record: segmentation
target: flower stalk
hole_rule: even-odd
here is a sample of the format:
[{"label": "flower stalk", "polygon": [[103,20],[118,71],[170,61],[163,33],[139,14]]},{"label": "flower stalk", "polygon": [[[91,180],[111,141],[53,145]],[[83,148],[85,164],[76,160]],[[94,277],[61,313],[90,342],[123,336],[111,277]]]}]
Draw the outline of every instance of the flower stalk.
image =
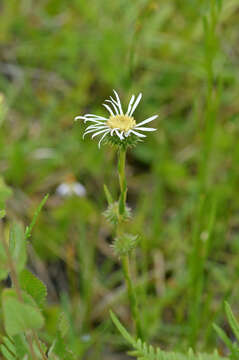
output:
[{"label": "flower stalk", "polygon": [[[137,337],[143,339],[142,329],[140,320],[139,311],[136,293],[133,284],[132,277],[130,269],[130,258],[129,252],[121,255],[120,258],[125,281],[127,287],[128,297],[129,302],[132,315],[133,319],[135,323],[136,333]],[[119,152],[118,167],[118,171],[120,187],[119,210],[119,217],[117,225],[117,236],[123,236],[123,227],[124,215],[126,207],[127,189],[127,185],[125,171],[126,153],[126,149],[119,148]]]},{"label": "flower stalk", "polygon": [[120,148],[119,151],[118,170],[120,187],[121,195],[120,193],[119,204],[119,214],[122,215],[124,214],[126,206],[127,189],[127,185],[125,171],[126,153],[126,149],[122,148]]}]

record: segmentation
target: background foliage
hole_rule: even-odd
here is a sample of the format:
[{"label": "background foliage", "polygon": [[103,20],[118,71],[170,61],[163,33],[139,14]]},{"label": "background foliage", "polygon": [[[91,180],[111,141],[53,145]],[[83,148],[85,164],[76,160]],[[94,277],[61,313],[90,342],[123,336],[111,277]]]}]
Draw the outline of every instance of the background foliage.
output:
[{"label": "background foliage", "polygon": [[[102,184],[107,184],[114,195],[117,191],[117,179],[114,149],[103,148],[99,152],[96,141],[82,140],[83,124],[73,123],[74,116],[87,112],[105,114],[101,104],[116,87],[126,104],[132,92],[143,92],[143,100],[137,111],[137,119],[142,120],[151,114],[160,113],[160,119],[156,125],[159,130],[129,153],[127,168],[129,188],[129,204],[133,208],[134,220],[129,226],[132,233],[141,233],[140,247],[134,258],[134,271],[144,331],[146,340],[168,350],[185,351],[190,346],[198,350],[211,352],[216,346],[223,355],[227,353],[212,326],[213,321],[231,335],[223,310],[224,299],[230,302],[236,316],[238,312],[238,273],[239,182],[238,61],[238,36],[239,6],[237,0],[225,0],[219,15],[221,1],[195,0],[150,0],[126,1],[43,0],[35,2],[31,0],[12,0],[1,3],[0,40],[0,89],[1,93],[0,142],[0,170],[5,182],[12,190],[12,196],[8,199],[6,226],[14,219],[26,225],[30,223],[36,209],[46,193],[50,195],[29,240],[29,267],[48,287],[48,300],[43,310],[46,321],[41,336],[47,342],[51,342],[56,332],[59,315],[64,311],[69,322],[68,346],[76,353],[88,359],[117,358],[124,347],[109,317],[109,309],[113,309],[129,330],[131,325],[119,263],[110,246],[110,229],[101,215],[106,206]],[[59,184],[74,180],[84,184],[87,196],[63,198],[56,191]],[[5,333],[0,321],[1,333]]]}]

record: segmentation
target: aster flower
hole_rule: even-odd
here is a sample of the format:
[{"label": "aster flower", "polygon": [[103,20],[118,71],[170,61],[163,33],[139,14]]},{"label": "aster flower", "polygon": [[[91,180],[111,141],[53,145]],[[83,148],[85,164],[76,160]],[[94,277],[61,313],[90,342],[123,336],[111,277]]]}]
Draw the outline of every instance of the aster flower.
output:
[{"label": "aster flower", "polygon": [[75,120],[81,119],[84,120],[84,123],[89,122],[91,123],[86,129],[84,133],[83,138],[88,134],[92,134],[92,139],[96,136],[101,135],[98,145],[100,149],[101,142],[107,137],[113,142],[118,144],[123,143],[130,137],[134,136],[136,140],[147,137],[141,132],[151,132],[156,130],[155,128],[147,127],[143,126],[154,120],[159,116],[157,115],[152,116],[144,120],[137,124],[133,116],[134,113],[142,97],[142,92],[135,99],[135,95],[132,95],[126,113],[124,113],[122,107],[120,99],[118,93],[113,89],[115,98],[111,97],[104,102],[103,105],[109,113],[109,117],[105,117],[92,114],[86,114],[83,116],[79,116],[75,117]]}]

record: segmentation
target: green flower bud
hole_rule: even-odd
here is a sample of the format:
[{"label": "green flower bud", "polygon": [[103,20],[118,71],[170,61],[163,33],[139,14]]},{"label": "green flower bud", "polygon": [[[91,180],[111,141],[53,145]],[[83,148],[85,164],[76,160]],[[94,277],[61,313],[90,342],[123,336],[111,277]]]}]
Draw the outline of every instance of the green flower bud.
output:
[{"label": "green flower bud", "polygon": [[139,240],[137,235],[128,234],[126,233],[116,238],[112,246],[114,248],[115,254],[119,257],[126,255],[128,255],[137,247]]},{"label": "green flower bud", "polygon": [[126,221],[130,219],[131,217],[131,209],[127,206],[125,206],[124,213],[122,214],[120,214],[119,209],[119,203],[118,201],[108,205],[107,209],[103,214],[109,222],[113,225],[117,225],[118,222],[121,217],[121,220]]}]

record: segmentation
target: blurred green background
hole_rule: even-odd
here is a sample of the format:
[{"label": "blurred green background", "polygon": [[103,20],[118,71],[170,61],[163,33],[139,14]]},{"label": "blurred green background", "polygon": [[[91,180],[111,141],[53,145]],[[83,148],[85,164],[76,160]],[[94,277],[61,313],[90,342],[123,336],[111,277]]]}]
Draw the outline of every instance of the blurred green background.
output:
[{"label": "blurred green background", "polygon": [[[159,129],[128,153],[127,171],[129,188],[128,201],[133,210],[134,218],[128,226],[131,232],[141,235],[140,247],[133,259],[134,271],[146,340],[168,349],[184,350],[191,346],[208,352],[217,346],[223,354],[223,348],[212,328],[212,323],[216,322],[228,330],[223,311],[223,300],[228,299],[237,315],[239,290],[239,124],[238,120],[239,62],[239,4],[237,0],[225,0],[219,16],[220,1],[198,0],[120,0],[110,1],[90,0],[5,0],[0,5],[0,81],[1,103],[0,134],[0,171],[6,182],[13,190],[13,195],[8,202],[8,219],[14,218],[28,224],[37,206],[47,192],[50,196],[34,230],[29,251],[30,260],[29,265],[47,285],[49,294],[48,306],[45,310],[47,321],[43,336],[47,342],[53,338],[59,313],[64,310],[70,320],[71,326],[69,341],[70,347],[88,359],[116,358],[123,348],[120,339],[109,318],[108,309],[113,308],[126,326],[132,328],[120,266],[111,249],[111,230],[102,215],[106,202],[102,188],[105,183],[116,197],[118,193],[115,149],[104,147],[99,151],[95,140],[81,138],[85,127],[81,122],[74,123],[74,117],[86,113],[106,114],[101,103],[111,95],[113,87],[119,92],[125,109],[132,93],[143,92],[143,99],[135,114],[137,122],[157,113],[161,116],[153,124]],[[86,188],[86,197],[62,197],[57,190],[59,184],[79,182]]]}]

